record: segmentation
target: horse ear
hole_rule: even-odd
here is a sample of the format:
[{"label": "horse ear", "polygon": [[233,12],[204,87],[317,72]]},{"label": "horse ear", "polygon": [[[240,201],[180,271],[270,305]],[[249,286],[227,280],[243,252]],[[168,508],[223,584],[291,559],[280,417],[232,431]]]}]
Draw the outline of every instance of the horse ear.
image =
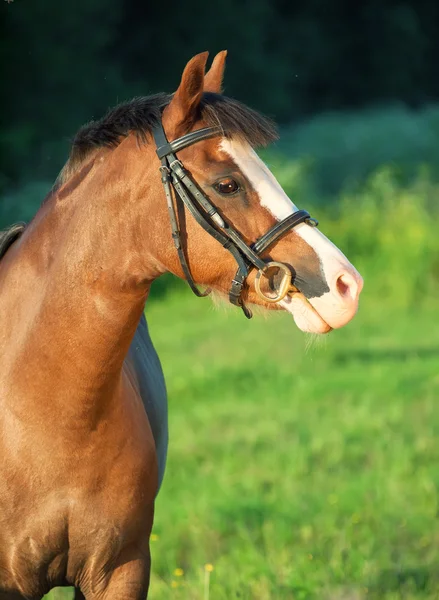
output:
[{"label": "horse ear", "polygon": [[205,68],[208,56],[208,52],[203,52],[193,57],[187,64],[183,72],[180,84],[171,101],[164,111],[164,119],[169,120],[173,125],[174,129],[173,136],[178,136],[188,132],[198,117],[198,109],[204,90],[204,80]]},{"label": "horse ear", "polygon": [[223,50],[216,55],[213,61],[212,65],[210,69],[205,76],[204,81],[204,91],[210,92],[214,92],[219,94],[222,93],[222,84],[224,73],[227,54],[227,50]]}]

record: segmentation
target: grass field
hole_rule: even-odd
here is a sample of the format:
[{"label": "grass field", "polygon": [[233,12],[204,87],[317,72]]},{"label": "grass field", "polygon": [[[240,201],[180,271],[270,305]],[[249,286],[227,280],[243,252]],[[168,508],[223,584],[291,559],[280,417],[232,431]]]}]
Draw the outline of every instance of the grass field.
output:
[{"label": "grass field", "polygon": [[210,578],[211,599],[284,599],[439,598],[439,533],[438,510],[439,459],[437,399],[439,395],[439,321],[435,312],[361,311],[353,324],[307,349],[307,342],[287,316],[260,317],[249,323],[237,312],[225,314],[192,297],[176,297],[147,311],[152,332],[163,361],[169,386],[171,438],[169,468],[158,500],[153,549],[154,564],[151,597],[158,600],[169,598],[204,598],[205,563],[215,566]]},{"label": "grass field", "polygon": [[164,485],[158,498],[152,546],[153,556],[151,600],[184,599],[295,599],[357,600],[371,598],[390,600],[439,598],[439,532],[438,511],[439,457],[437,400],[439,396],[439,321],[434,309],[420,312],[361,310],[355,322],[311,347],[287,315],[258,316],[248,323],[240,313],[214,309],[210,302],[180,293],[148,308],[147,315],[167,377],[170,400],[170,456]]},{"label": "grass field", "polygon": [[[170,452],[165,481],[158,498],[152,542],[153,566],[150,599],[155,600],[397,600],[431,600],[439,597],[439,410],[439,324],[436,296],[439,265],[438,218],[428,219],[425,201],[435,197],[433,191],[397,190],[386,176],[376,179],[360,198],[344,202],[334,220],[324,219],[324,227],[366,276],[359,314],[351,324],[321,340],[300,334],[289,315],[257,315],[249,323],[238,310],[215,308],[208,299],[200,300],[179,288],[171,293],[159,294],[147,305],[146,316],[167,376],[170,408]],[[70,591],[54,591],[50,599],[69,598]]]}]

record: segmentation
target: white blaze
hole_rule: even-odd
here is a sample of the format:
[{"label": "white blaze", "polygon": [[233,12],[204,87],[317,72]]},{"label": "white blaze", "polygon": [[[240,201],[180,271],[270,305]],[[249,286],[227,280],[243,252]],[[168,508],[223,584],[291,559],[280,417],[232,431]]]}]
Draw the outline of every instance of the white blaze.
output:
[{"label": "white blaze", "polygon": [[[230,157],[248,180],[258,195],[260,204],[274,216],[276,220],[280,221],[299,209],[288,197],[274,176],[252,148],[246,143],[239,140],[232,140],[224,138],[220,144],[220,149]],[[340,304],[340,299],[335,291],[337,279],[342,272],[349,272],[356,280],[361,281],[361,277],[341,251],[319,230],[305,223],[301,223],[293,229],[316,253],[320,261],[330,291],[318,298],[309,300],[321,315],[334,311],[339,314],[344,311]],[[289,312],[293,312],[292,308],[292,302],[286,301],[281,303]]]},{"label": "white blaze", "polygon": [[298,210],[288,197],[272,173],[255,152],[249,145],[238,140],[223,139],[220,144],[220,148],[229,155],[242,172],[250,182],[254,189],[258,193],[261,206],[265,207],[279,222],[292,213]]},{"label": "white blaze", "polygon": [[[252,185],[253,189],[257,192],[261,206],[268,210],[279,222],[299,209],[288,197],[272,173],[256,153],[249,145],[238,140],[223,139],[220,144],[220,148],[229,155]],[[342,252],[319,230],[310,226],[305,223],[301,223],[293,229],[316,253],[320,261],[329,286],[331,282],[331,274],[342,269],[347,265],[352,266]]]}]

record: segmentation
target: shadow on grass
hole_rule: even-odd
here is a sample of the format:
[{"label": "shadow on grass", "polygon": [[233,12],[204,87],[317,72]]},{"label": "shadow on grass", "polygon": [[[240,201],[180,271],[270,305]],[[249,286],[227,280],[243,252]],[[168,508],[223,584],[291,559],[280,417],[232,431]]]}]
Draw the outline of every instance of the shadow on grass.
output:
[{"label": "shadow on grass", "polygon": [[368,590],[368,598],[379,599],[392,592],[399,592],[403,598],[408,593],[426,594],[428,593],[437,592],[439,584],[439,571],[436,565],[424,565],[422,566],[416,566],[396,567],[382,570],[378,575],[375,581],[370,584]]},{"label": "shadow on grass", "polygon": [[351,350],[344,352],[339,352],[335,353],[332,360],[337,364],[345,364],[355,362],[369,363],[387,361],[400,362],[404,362],[415,359],[422,358],[432,358],[439,357],[439,347],[429,347],[421,348],[411,347],[413,348],[402,349],[398,348],[368,349]]}]

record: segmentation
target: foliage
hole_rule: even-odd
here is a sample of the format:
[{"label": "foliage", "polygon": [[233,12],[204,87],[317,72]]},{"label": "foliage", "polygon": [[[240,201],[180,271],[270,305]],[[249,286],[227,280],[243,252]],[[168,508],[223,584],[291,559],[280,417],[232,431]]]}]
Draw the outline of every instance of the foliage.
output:
[{"label": "foliage", "polygon": [[406,183],[415,177],[418,173],[420,166],[428,166],[432,176],[436,176],[439,165],[439,109],[437,105],[425,106],[422,110],[412,111],[401,105],[392,105],[353,111],[322,113],[300,123],[282,129],[280,140],[274,149],[278,155],[277,163],[285,162],[288,167],[292,161],[301,161],[309,181],[308,186],[316,196],[330,197],[338,194],[348,186],[352,188],[362,183],[373,173],[384,165],[389,165],[401,183]]},{"label": "foliage", "polygon": [[420,176],[411,186],[401,187],[388,168],[383,168],[367,182],[361,193],[349,193],[342,195],[339,202],[328,215],[329,219],[322,222],[322,226],[356,264],[373,285],[374,294],[385,301],[386,305],[416,310],[419,305],[430,302],[439,290],[439,239],[436,232],[439,221],[439,213],[436,199],[439,186]]},{"label": "foliage", "polygon": [[[400,106],[391,106],[354,112],[322,114],[298,125],[283,128],[280,141],[268,150],[262,152],[263,157],[275,173],[294,202],[302,206],[308,205],[310,201],[320,206],[331,202],[347,189],[360,192],[368,178],[385,165],[391,167],[394,185],[408,185],[417,179],[421,168],[425,171],[423,177],[435,177],[439,169],[439,106],[430,106],[416,112],[410,111]],[[16,220],[30,220],[51,186],[51,181],[37,181],[37,183],[22,184],[15,189],[4,192],[0,204],[0,229]],[[67,157],[66,149],[59,164]]]},{"label": "foliage", "polygon": [[38,181],[24,184],[14,192],[10,191],[3,194],[0,206],[0,229],[6,227],[16,221],[20,221],[29,222],[37,211],[51,187],[51,183]]},{"label": "foliage", "polygon": [[0,136],[0,147],[2,158],[0,187],[31,177],[53,177],[65,158],[68,140],[81,125],[116,101],[118,92],[121,88],[121,79],[115,67],[108,63],[105,53],[109,43],[114,39],[122,4],[106,0],[77,0],[69,11],[61,2],[49,1],[42,3],[3,2],[1,7],[3,32],[0,36],[0,53],[3,79],[8,85],[8,95],[3,99],[2,114],[3,119]]},{"label": "foliage", "polygon": [[[365,301],[355,322],[306,352],[306,342],[286,314],[247,322],[239,312],[212,311],[207,303],[188,296],[175,296],[146,310],[151,329],[165,368],[169,390],[171,438],[169,468],[158,501],[154,528],[152,598],[202,599],[204,563],[212,563],[211,597],[217,599],[244,598],[260,600],[424,599],[436,598],[439,529],[436,515],[439,486],[436,400],[438,392],[437,366],[439,329],[434,310],[420,307],[415,311],[401,311],[376,292],[369,272]],[[175,577],[175,568],[183,568],[184,578]]]},{"label": "foliage", "polygon": [[135,94],[174,90],[186,60],[202,50],[217,51],[227,47],[230,54],[225,84],[228,93],[286,123],[325,111],[354,109],[378,103],[400,102],[414,108],[439,100],[439,85],[436,70],[439,55],[438,6],[433,2],[394,1],[389,4],[373,0],[353,6],[345,0],[334,0],[330,6],[323,0],[292,2],[285,0],[256,0],[241,2],[230,0],[169,2],[165,11],[160,3],[131,0],[78,0],[66,8],[59,0],[40,2],[2,2],[0,6],[0,59],[4,88],[1,103],[0,151],[2,156],[0,189],[27,179],[53,178],[65,155],[66,143],[82,123],[101,114],[110,106]]}]

